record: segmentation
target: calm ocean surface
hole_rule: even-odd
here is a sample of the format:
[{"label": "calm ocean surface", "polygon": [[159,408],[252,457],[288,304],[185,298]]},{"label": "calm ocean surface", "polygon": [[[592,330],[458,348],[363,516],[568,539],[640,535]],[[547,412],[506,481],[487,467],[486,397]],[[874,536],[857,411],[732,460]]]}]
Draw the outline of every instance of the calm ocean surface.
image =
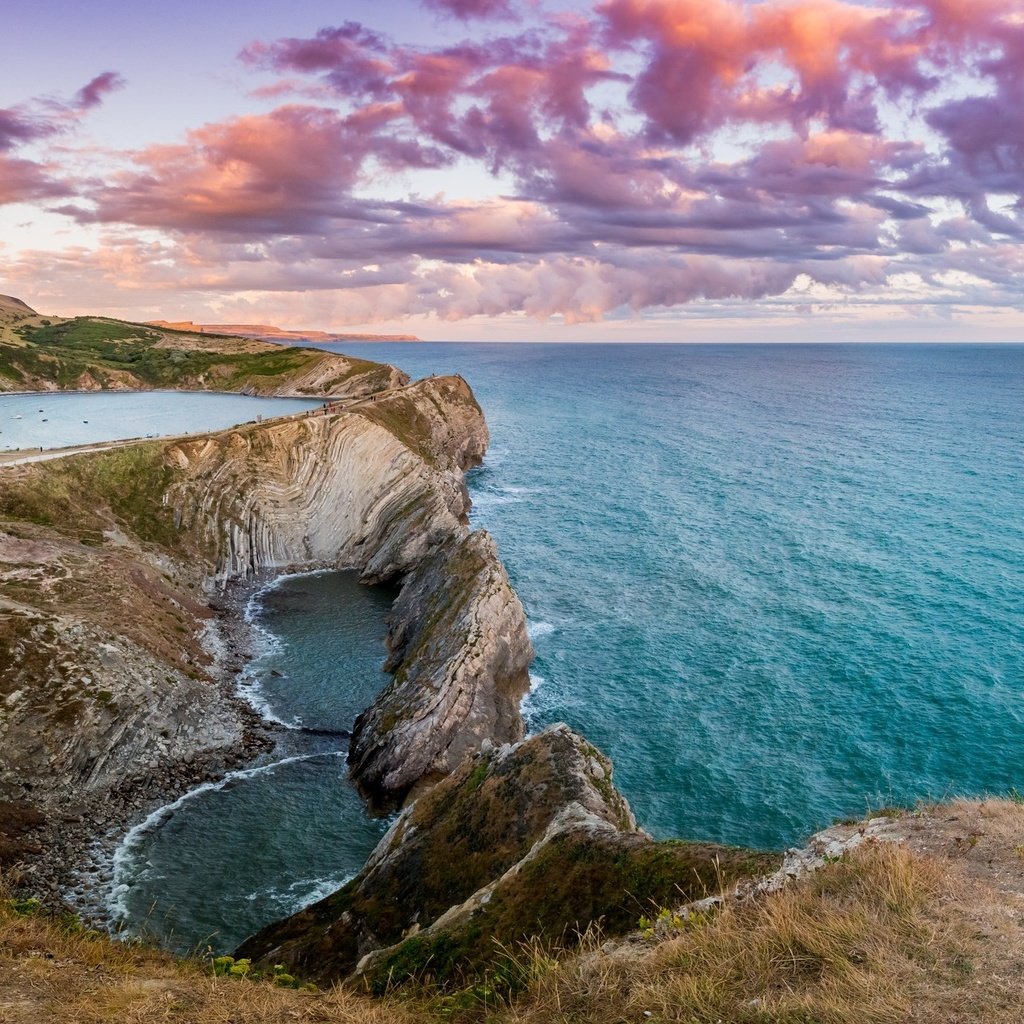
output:
[{"label": "calm ocean surface", "polygon": [[537,689],[531,701],[535,726],[564,719],[609,753],[639,820],[658,836],[687,836],[772,847],[786,846],[834,818],[888,803],[955,794],[1024,790],[1024,346],[650,346],[398,345],[361,347],[414,373],[459,371],[471,382],[487,414],[493,442],[486,466],[473,476],[474,523],[493,532],[535,629]]},{"label": "calm ocean surface", "polygon": [[[485,467],[472,473],[473,523],[492,531],[530,618],[537,654],[528,709],[533,728],[563,719],[609,753],[640,822],[654,834],[784,848],[838,817],[915,799],[1024,790],[1024,347],[872,346],[377,345],[344,345],[344,351],[394,362],[416,376],[458,371],[470,381],[487,415],[493,439]],[[281,863],[281,877],[251,879],[247,893],[272,892],[250,921],[280,915],[287,886],[297,881],[340,876],[369,851],[379,833],[350,800],[324,816],[326,848],[339,828],[354,834],[348,861]],[[328,576],[305,578],[287,617],[267,606],[260,621],[280,637],[312,614],[328,636],[339,599]],[[187,852],[210,843],[209,815],[190,828],[186,808],[174,816],[181,829],[147,870],[170,879],[188,863]],[[301,669],[330,692],[347,687],[344,659],[321,643],[308,643],[284,666],[289,675]],[[343,789],[341,762],[309,774],[317,796],[300,796],[289,781],[278,801],[306,808]],[[328,712],[288,709],[281,694],[265,693],[273,714],[314,719]],[[136,849],[134,870],[149,857],[149,839]],[[330,721],[354,716],[355,699]]]},{"label": "calm ocean surface", "polygon": [[53,448],[129,438],[166,435],[227,428],[262,416],[266,418],[285,415],[315,407],[321,403],[305,399],[258,398],[236,394],[152,391],[148,392],[49,393],[26,395],[0,395],[0,451],[31,448]]}]

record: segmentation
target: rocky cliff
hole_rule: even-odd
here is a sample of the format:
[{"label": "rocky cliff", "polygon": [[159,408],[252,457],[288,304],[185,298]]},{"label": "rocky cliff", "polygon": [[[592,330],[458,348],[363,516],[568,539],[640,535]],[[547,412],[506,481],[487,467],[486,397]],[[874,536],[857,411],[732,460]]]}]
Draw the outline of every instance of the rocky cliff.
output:
[{"label": "rocky cliff", "polygon": [[600,920],[608,933],[631,929],[641,914],[690,894],[702,896],[726,881],[763,871],[772,859],[710,844],[656,843],[638,828],[627,802],[614,787],[609,759],[562,724],[516,744],[487,749],[467,759],[404,811],[370,857],[363,871],[339,892],[254,936],[238,951],[241,956],[289,965],[295,972],[324,981],[343,979],[357,969],[375,990],[426,974],[442,985],[493,966],[501,950],[533,935],[570,946],[591,921]]},{"label": "rocky cliff", "polygon": [[393,673],[392,681],[371,707],[357,718],[348,755],[354,780],[377,808],[398,805],[410,794],[447,776],[485,739],[503,743],[521,739],[524,730],[518,704],[529,687],[528,669],[532,656],[523,613],[491,537],[480,530],[436,549],[411,572],[394,606],[387,644],[390,652],[386,668]]},{"label": "rocky cliff", "polygon": [[[472,682],[480,699],[470,703],[446,697],[447,726],[454,736],[468,720],[474,737],[506,738],[521,729],[512,685],[501,674],[509,663],[525,666],[530,654],[522,609],[507,583],[491,541],[470,538],[463,471],[481,458],[487,442],[485,422],[468,386],[459,378],[434,378],[345,407],[177,441],[155,442],[4,470],[0,502],[0,748],[0,799],[23,799],[52,813],[77,815],[86,800],[100,803],[126,784],[152,779],[157,788],[199,759],[212,772],[243,753],[244,710],[228,696],[234,664],[216,657],[217,615],[208,603],[227,582],[282,570],[325,565],[359,569],[368,581],[403,578],[406,589],[420,587],[441,552],[467,547],[478,553],[474,568],[486,582],[470,588],[462,612],[478,624],[493,616],[470,657],[463,649],[464,634],[433,638],[431,671],[418,674],[445,692]],[[407,596],[401,629],[417,611]],[[489,686],[502,692],[482,714]],[[437,760],[422,759],[427,772]]]},{"label": "rocky cliff", "polygon": [[469,502],[462,471],[480,460],[488,440],[484,419],[466,383],[457,378],[433,378],[346,408],[179,442],[167,448],[166,457],[174,476],[164,495],[177,530],[184,532],[207,557],[220,581],[249,577],[267,571],[303,565],[333,565],[361,570],[366,580],[374,583],[404,574],[443,542],[464,535]]}]

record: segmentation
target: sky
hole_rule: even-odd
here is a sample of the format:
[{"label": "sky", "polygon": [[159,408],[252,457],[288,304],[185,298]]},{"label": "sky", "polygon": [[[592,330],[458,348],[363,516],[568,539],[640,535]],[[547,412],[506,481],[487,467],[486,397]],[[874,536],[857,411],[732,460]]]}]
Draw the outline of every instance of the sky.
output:
[{"label": "sky", "polygon": [[599,0],[296,0],[268,6],[233,0],[153,4],[115,0],[7,0],[0,49],[0,289],[47,313],[275,324],[284,328],[415,333],[426,339],[595,341],[1024,341],[1024,8],[1018,0]]}]

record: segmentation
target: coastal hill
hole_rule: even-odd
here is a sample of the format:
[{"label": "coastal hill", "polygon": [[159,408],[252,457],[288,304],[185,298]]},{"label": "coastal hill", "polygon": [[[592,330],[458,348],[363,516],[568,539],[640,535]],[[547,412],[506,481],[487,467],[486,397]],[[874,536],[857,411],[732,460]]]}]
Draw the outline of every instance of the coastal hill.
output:
[{"label": "coastal hill", "polygon": [[356,396],[403,384],[409,378],[391,366],[314,349],[271,343],[238,335],[174,329],[93,316],[66,318],[41,315],[19,299],[0,295],[0,392],[71,390],[145,390],[157,388],[221,391],[267,396]]},{"label": "coastal hill", "polygon": [[[1024,988],[1024,800],[990,801],[880,812],[864,821],[837,824],[786,855],[647,835],[616,787],[610,759],[563,724],[528,737],[519,707],[533,654],[525,614],[489,534],[471,529],[465,473],[482,462],[488,441],[486,421],[468,383],[456,375],[411,382],[396,368],[311,351],[93,317],[44,318],[16,299],[0,303],[0,377],[12,387],[178,387],[348,396],[309,413],[190,436],[137,442],[0,465],[0,1020],[14,1024],[44,1021],[176,1021],[556,1024],[628,1021],[775,1024],[1019,1021]],[[361,872],[326,898],[259,931],[230,956],[175,959],[139,943],[115,944],[101,930],[113,851],[127,829],[161,805],[274,749],[276,730],[240,698],[235,684],[250,652],[243,599],[255,583],[282,572],[326,568],[354,569],[365,583],[397,585],[385,646],[390,681],[356,720],[348,752],[350,776],[374,808],[398,812]]]},{"label": "coastal hill", "polygon": [[409,334],[389,335],[358,333],[327,333],[320,331],[289,331],[271,325],[253,324],[196,324],[191,321],[172,322],[163,320],[146,321],[148,326],[186,332],[248,337],[269,341],[292,342],[420,342],[420,338]]},{"label": "coastal hill", "polygon": [[11,1024],[57,1021],[207,1024],[212,1021],[266,1024],[621,1024],[625,1022],[728,1024],[1018,1024],[1024,999],[1024,808],[1014,801],[957,802],[835,827],[792,855],[793,878],[760,896],[650,914],[643,926],[617,942],[591,932],[578,952],[557,953],[539,943],[509,949],[503,970],[439,996],[429,985],[429,967],[421,971],[419,985],[374,998],[361,985],[314,991],[292,988],[299,981],[282,972],[269,972],[260,980],[246,964],[177,959],[144,946],[122,944],[23,901],[0,899],[0,1019]]}]

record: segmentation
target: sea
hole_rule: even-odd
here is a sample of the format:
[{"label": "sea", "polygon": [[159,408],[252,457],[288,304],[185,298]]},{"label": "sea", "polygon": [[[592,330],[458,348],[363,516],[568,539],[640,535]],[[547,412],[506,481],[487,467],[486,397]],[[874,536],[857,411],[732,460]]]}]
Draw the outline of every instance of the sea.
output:
[{"label": "sea", "polygon": [[322,404],[314,400],[252,397],[238,394],[199,392],[146,391],[130,392],[0,394],[0,452],[26,451],[84,445],[115,440],[154,437],[228,428],[246,422],[299,412]]},{"label": "sea", "polygon": [[[786,849],[833,820],[933,799],[1024,792],[1024,346],[442,344],[344,345],[344,352],[394,362],[415,376],[459,372],[470,382],[487,415],[492,443],[484,465],[470,474],[473,526],[491,531],[528,615],[536,654],[525,711],[531,730],[564,720],[612,757],[616,783],[652,835]],[[113,903],[128,928],[151,927],[170,945],[230,948],[244,933],[308,901],[355,873],[387,823],[367,816],[344,779],[343,739],[316,738],[323,748],[283,752],[280,764],[203,791],[134,834],[120,852]],[[250,686],[266,715],[342,731],[379,685],[385,601],[340,573],[283,580],[253,605],[252,617],[272,640]],[[345,607],[358,621],[335,647]],[[238,882],[233,896],[219,904],[227,876]]]}]

